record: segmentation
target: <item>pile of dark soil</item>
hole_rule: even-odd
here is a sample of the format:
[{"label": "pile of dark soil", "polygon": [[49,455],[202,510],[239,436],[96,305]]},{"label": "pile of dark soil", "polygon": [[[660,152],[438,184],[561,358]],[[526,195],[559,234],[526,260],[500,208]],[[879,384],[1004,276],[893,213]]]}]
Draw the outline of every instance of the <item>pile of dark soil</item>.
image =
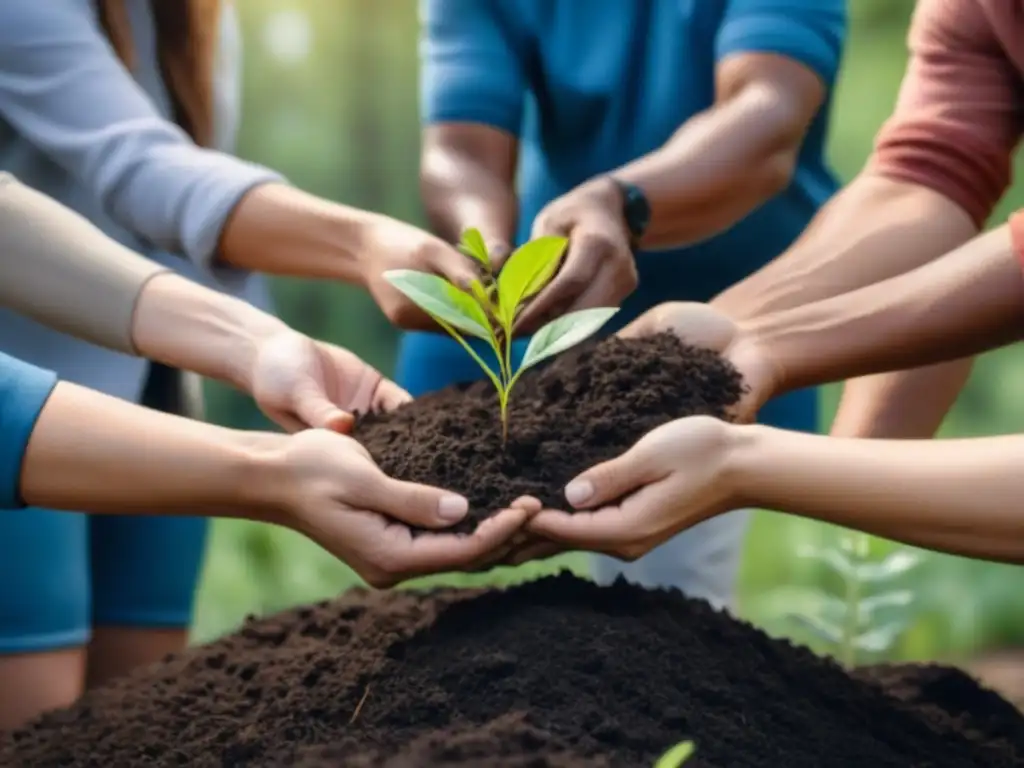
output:
[{"label": "pile of dark soil", "polygon": [[531,495],[554,507],[565,508],[564,485],[585,469],[621,454],[652,429],[683,416],[708,415],[723,418],[743,393],[740,374],[716,353],[682,344],[673,334],[662,334],[642,339],[623,340],[613,337],[580,345],[543,367],[525,372],[512,391],[509,407],[509,440],[503,448],[497,395],[489,380],[450,388],[417,399],[414,403],[387,414],[369,414],[360,419],[353,433],[387,474],[397,478],[430,484],[462,493],[470,500],[471,514],[455,530],[470,531],[482,519],[523,495]]},{"label": "pile of dark soil", "polygon": [[882,669],[869,680],[852,678],[836,665],[673,591],[648,591],[620,582],[604,589],[566,574],[502,591],[441,591],[429,594],[356,592],[336,601],[251,621],[238,633],[136,673],[7,738],[0,746],[1,766],[84,766],[351,767],[421,768],[485,766],[526,768],[649,767],[666,748],[688,736],[696,739],[702,768],[885,768],[1024,765],[1024,717],[953,669]]}]

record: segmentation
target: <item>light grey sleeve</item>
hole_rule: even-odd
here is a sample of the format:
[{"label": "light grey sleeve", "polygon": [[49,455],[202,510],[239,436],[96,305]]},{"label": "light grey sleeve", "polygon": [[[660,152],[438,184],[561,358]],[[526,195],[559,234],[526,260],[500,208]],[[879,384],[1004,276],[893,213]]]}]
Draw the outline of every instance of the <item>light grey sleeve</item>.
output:
[{"label": "light grey sleeve", "polygon": [[64,333],[122,352],[135,354],[132,338],[135,306],[143,288],[151,278],[167,271],[164,267],[131,251],[107,236],[82,216],[19,182],[11,174],[0,173],[0,305]]},{"label": "light grey sleeve", "polygon": [[0,115],[19,132],[92,191],[116,221],[159,248],[180,253],[207,270],[215,260],[218,241],[229,214],[247,191],[262,183],[282,180],[275,172],[225,154],[197,147],[181,129],[162,117],[119,60],[98,25],[89,0],[0,0]]}]

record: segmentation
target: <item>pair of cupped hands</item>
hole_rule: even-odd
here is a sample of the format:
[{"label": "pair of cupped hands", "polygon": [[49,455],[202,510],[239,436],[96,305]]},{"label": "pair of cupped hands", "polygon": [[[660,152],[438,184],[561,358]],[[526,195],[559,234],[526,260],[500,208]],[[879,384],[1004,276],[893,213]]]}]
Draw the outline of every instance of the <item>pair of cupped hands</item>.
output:
[{"label": "pair of cupped hands", "polygon": [[[394,409],[412,399],[406,392],[350,352],[289,330],[263,341],[250,371],[249,390],[265,413],[292,434],[285,439],[284,523],[308,536],[352,567],[371,586],[388,587],[410,578],[440,572],[481,570],[503,564],[516,564],[570,550],[598,551],[626,560],[635,559],[682,530],[738,505],[738,490],[730,486],[727,467],[732,438],[729,425],[709,417],[686,417],[650,431],[623,455],[585,471],[565,486],[566,510],[544,509],[535,498],[519,498],[481,523],[472,534],[457,534],[444,531],[469,513],[466,499],[450,491],[387,477],[360,443],[347,435],[354,422],[352,413]],[[741,371],[748,390],[732,415],[737,422],[751,421],[759,408],[773,393],[773,367],[739,324],[709,304],[668,302],[650,310],[620,332],[622,337],[638,337],[668,331],[687,343],[717,351]],[[413,537],[410,526],[430,531]]]}]

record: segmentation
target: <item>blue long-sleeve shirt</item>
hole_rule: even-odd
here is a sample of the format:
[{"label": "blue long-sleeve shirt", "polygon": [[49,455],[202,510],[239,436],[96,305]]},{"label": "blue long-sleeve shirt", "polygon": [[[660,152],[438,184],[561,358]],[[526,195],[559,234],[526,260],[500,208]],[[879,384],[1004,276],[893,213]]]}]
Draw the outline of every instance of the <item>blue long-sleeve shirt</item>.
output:
[{"label": "blue long-sleeve shirt", "polygon": [[[110,236],[134,250],[197,281],[263,304],[267,301],[265,285],[244,272],[216,265],[216,247],[228,216],[245,193],[258,184],[280,180],[275,172],[217,151],[199,148],[173,123],[173,111],[161,75],[149,2],[126,2],[136,57],[131,73],[120,63],[96,18],[96,4],[90,0],[0,2],[0,169],[85,216]],[[61,377],[129,400],[139,397],[148,363],[73,339],[5,310],[0,310],[0,350],[58,373]],[[220,33],[218,67],[214,75],[214,129],[216,149],[230,151],[237,119],[238,96],[236,51],[239,33],[231,4],[225,4]]]},{"label": "blue long-sleeve shirt", "polygon": [[[767,52],[789,57],[815,71],[830,91],[836,79],[846,28],[846,0],[512,0],[421,0],[422,29],[421,112],[425,123],[476,122],[498,128],[520,138],[518,242],[527,239],[534,217],[547,203],[586,180],[658,149],[690,118],[713,105],[715,67],[724,58],[741,52]],[[724,233],[688,248],[639,255],[641,303],[672,298],[669,288],[700,283],[713,293],[755,270],[787,248],[838,186],[824,156],[830,103],[826,102],[809,127],[790,186]]]},{"label": "blue long-sleeve shirt", "polygon": [[0,509],[11,509],[23,506],[19,491],[21,471],[27,446],[39,416],[57,381],[55,373],[36,367],[0,352]]}]

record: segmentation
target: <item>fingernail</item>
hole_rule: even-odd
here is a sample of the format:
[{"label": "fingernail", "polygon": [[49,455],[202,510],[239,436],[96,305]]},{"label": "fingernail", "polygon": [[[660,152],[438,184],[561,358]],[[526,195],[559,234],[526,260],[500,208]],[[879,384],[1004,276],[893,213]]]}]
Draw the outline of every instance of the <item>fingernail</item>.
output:
[{"label": "fingernail", "polygon": [[456,522],[464,518],[468,511],[468,501],[463,497],[456,495],[446,495],[441,498],[438,507],[438,514],[441,519],[448,522]]},{"label": "fingernail", "polygon": [[593,496],[595,490],[593,484],[587,480],[574,480],[567,485],[565,489],[565,495],[570,504],[577,506],[586,502]]}]

